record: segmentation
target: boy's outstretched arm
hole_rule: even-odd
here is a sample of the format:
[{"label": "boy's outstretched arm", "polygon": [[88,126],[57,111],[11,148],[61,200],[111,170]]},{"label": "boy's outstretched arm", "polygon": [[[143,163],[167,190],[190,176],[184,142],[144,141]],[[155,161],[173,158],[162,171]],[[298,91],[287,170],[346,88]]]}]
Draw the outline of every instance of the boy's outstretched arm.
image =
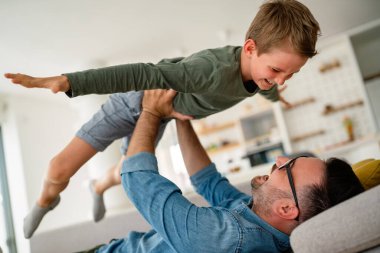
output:
[{"label": "boy's outstretched arm", "polygon": [[67,77],[63,75],[59,76],[47,77],[44,78],[34,77],[27,75],[19,73],[16,74],[12,73],[7,73],[3,75],[8,79],[10,79],[13,83],[21,85],[27,88],[43,88],[50,89],[53,93],[62,92],[66,92],[70,89],[70,85]]}]

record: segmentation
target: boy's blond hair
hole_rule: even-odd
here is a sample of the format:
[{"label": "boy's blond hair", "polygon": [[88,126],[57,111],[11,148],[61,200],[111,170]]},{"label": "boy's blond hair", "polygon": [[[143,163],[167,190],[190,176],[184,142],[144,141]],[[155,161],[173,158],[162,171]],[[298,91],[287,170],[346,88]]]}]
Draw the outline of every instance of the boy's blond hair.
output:
[{"label": "boy's blond hair", "polygon": [[297,54],[310,58],[317,54],[315,47],[317,39],[320,33],[320,28],[318,23],[308,8],[301,3],[295,0],[271,0],[261,5],[259,11],[252,22],[246,35],[246,40],[251,39],[255,41],[258,52],[258,55],[268,52],[271,48],[281,46],[284,42],[289,44]]}]

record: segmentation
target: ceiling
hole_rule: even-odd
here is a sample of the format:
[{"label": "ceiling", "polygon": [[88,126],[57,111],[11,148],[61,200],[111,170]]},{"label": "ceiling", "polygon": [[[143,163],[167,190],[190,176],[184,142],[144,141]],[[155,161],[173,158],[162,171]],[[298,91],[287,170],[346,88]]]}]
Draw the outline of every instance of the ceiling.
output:
[{"label": "ceiling", "polygon": [[[108,65],[142,61],[147,62],[157,62],[160,58],[184,55],[206,48],[216,47],[227,44],[242,44],[246,30],[257,11],[259,6],[264,1],[244,0],[80,0],[51,1],[44,0],[0,0],[0,72],[20,72],[37,76],[56,75],[67,72]],[[380,0],[302,0],[311,9],[322,28],[322,39],[376,19],[380,19]],[[0,94],[43,94],[11,85],[5,78],[0,78]]]}]

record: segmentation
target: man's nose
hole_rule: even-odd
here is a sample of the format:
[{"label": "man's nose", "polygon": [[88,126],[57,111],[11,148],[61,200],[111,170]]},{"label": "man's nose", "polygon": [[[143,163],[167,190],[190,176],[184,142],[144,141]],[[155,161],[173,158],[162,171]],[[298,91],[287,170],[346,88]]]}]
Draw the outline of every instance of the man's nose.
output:
[{"label": "man's nose", "polygon": [[287,157],[283,156],[278,156],[276,159],[276,166],[279,167],[285,163],[289,160],[291,160]]},{"label": "man's nose", "polygon": [[251,185],[256,189],[257,189],[266,182],[269,178],[268,174],[263,176],[257,176],[253,178],[252,183]]}]

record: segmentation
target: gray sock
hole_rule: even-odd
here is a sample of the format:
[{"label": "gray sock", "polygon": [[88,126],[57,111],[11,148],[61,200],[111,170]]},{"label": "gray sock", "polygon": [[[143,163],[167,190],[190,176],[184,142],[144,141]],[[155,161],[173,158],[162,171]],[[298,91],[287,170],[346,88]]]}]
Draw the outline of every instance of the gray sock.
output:
[{"label": "gray sock", "polygon": [[90,191],[93,197],[93,220],[96,222],[100,221],[104,217],[106,210],[103,197],[102,193],[101,195],[100,195],[95,192],[94,186],[95,180],[92,180],[90,183]]},{"label": "gray sock", "polygon": [[23,227],[24,231],[24,237],[28,239],[28,238],[32,237],[33,234],[38,227],[41,221],[46,214],[47,213],[52,210],[59,204],[60,200],[60,196],[59,196],[47,207],[43,208],[36,204],[35,205],[32,209],[27,215],[24,219],[24,223]]}]

